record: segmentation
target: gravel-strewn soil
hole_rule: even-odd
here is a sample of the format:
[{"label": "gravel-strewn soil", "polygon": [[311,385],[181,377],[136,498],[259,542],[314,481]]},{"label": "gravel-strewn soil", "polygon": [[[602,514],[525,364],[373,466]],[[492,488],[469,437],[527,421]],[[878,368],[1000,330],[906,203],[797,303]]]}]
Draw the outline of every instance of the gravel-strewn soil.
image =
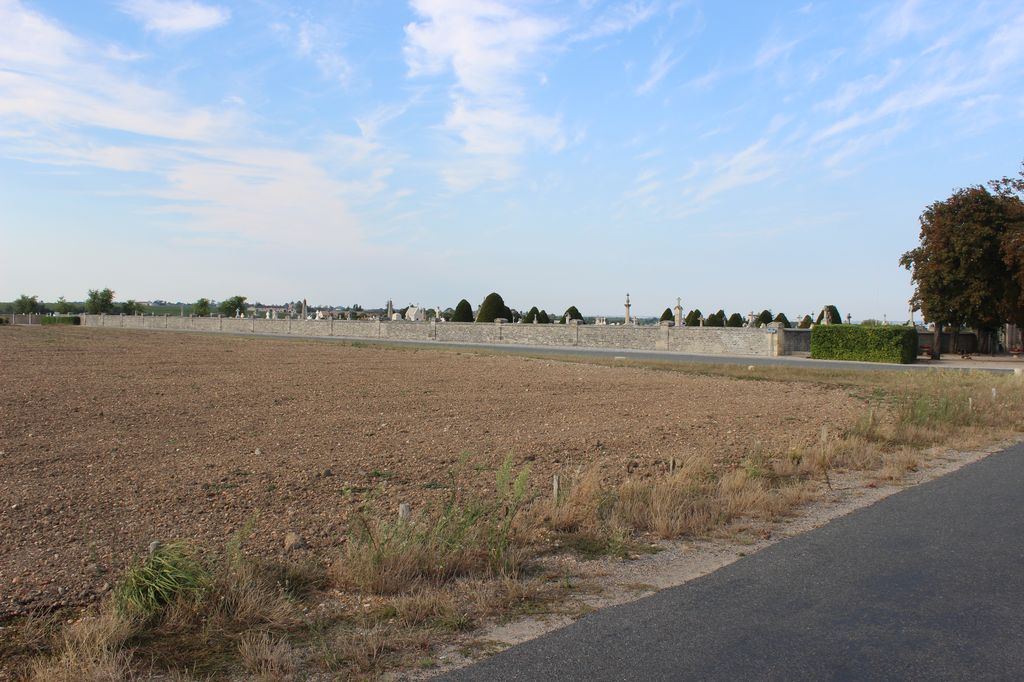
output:
[{"label": "gravel-strewn soil", "polygon": [[609,477],[652,476],[668,461],[707,452],[724,462],[738,461],[757,441],[777,451],[817,439],[822,424],[842,426],[861,414],[861,403],[840,390],[823,386],[726,379],[673,372],[466,353],[346,346],[341,343],[74,328],[2,327],[0,337],[0,619],[34,609],[89,602],[111,585],[124,567],[153,540],[186,539],[202,546],[218,547],[240,529],[248,532],[247,547],[265,554],[282,554],[285,533],[297,532],[309,546],[298,551],[326,559],[343,543],[351,514],[361,506],[371,513],[393,514],[400,501],[419,509],[445,496],[452,470],[461,488],[493,488],[495,469],[507,455],[530,465],[532,484],[548,491],[552,473],[598,462]]}]

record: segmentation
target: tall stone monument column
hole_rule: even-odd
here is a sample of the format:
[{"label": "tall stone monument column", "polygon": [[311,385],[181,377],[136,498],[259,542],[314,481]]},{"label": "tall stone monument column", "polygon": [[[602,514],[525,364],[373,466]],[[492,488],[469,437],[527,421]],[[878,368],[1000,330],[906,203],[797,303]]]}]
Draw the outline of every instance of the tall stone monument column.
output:
[{"label": "tall stone monument column", "polygon": [[683,313],[681,303],[681,298],[677,298],[677,304],[674,308],[674,316],[675,326],[678,327],[682,326],[683,320]]},{"label": "tall stone monument column", "polygon": [[624,324],[631,324],[631,316],[630,312],[631,308],[629,293],[628,292],[626,296],[625,307],[625,320]]}]

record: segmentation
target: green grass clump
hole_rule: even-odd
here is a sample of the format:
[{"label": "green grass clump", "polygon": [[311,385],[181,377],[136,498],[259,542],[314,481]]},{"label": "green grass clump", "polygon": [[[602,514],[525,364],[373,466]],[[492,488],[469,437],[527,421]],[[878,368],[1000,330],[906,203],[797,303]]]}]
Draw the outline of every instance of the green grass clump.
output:
[{"label": "green grass clump", "polygon": [[189,596],[199,597],[209,584],[209,573],[195,557],[193,552],[184,542],[158,546],[140,565],[128,571],[116,589],[114,597],[116,610],[122,614],[152,617],[177,598]]}]

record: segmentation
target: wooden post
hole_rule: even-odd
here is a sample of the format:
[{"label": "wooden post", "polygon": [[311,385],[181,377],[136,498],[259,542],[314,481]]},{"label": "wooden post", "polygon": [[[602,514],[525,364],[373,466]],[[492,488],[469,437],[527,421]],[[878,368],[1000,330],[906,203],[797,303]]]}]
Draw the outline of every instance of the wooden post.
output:
[{"label": "wooden post", "polygon": [[407,503],[400,503],[399,506],[398,511],[399,521],[408,521],[411,515],[411,506]]},{"label": "wooden post", "polygon": [[553,489],[553,498],[556,505],[559,503],[560,495],[560,478],[558,473],[553,475],[552,483]]}]

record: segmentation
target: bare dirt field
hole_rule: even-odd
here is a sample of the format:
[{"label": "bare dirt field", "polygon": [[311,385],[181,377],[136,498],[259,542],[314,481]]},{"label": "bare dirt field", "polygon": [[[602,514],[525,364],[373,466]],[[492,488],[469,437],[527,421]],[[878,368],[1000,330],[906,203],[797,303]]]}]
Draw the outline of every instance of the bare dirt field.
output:
[{"label": "bare dirt field", "polygon": [[96,599],[152,540],[184,539],[201,546],[221,546],[239,530],[248,533],[247,548],[268,555],[283,554],[286,533],[297,533],[307,546],[295,552],[326,561],[337,554],[356,510],[392,515],[401,501],[418,508],[443,500],[451,485],[480,490],[493,487],[495,469],[507,457],[530,466],[532,486],[549,490],[551,474],[597,463],[609,479],[654,476],[671,460],[711,453],[724,467],[764,444],[780,449],[815,442],[823,425],[843,429],[864,412],[864,402],[843,389],[821,385],[742,380],[644,369],[445,351],[364,347],[325,342],[74,328],[5,327],[0,334],[0,619],[34,610],[87,603]]}]

